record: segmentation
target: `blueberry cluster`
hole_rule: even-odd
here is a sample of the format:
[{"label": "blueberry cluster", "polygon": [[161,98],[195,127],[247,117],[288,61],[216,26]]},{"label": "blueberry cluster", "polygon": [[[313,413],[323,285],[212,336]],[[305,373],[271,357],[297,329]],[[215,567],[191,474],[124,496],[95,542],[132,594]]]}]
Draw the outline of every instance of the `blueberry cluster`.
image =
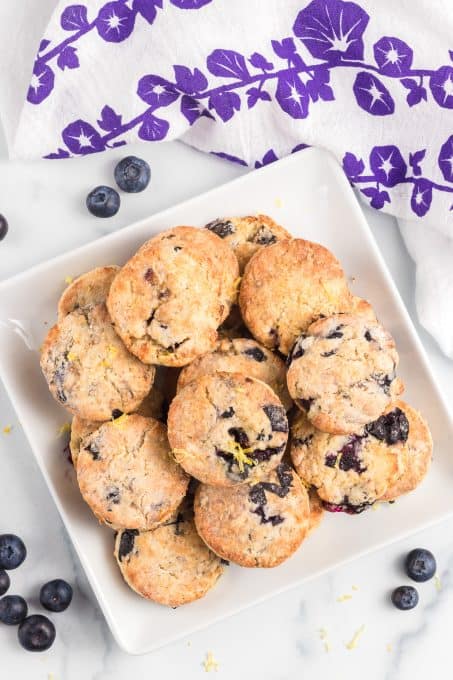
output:
[{"label": "blueberry cluster", "polygon": [[[134,156],[128,156],[121,160],[116,166],[114,172],[115,181],[120,189],[128,193],[137,193],[142,191],[148,186],[151,176],[151,172],[150,167],[147,162]],[[118,192],[113,188],[105,185],[101,185],[94,188],[88,195],[86,201],[87,208],[95,217],[106,218],[114,216],[119,210],[121,201]]]},{"label": "blueberry cluster", "polygon": [[[18,595],[4,595],[10,589],[10,578],[7,572],[18,568],[25,560],[27,553],[25,545],[19,537],[13,534],[1,534],[0,539],[0,598],[0,622],[9,625],[18,625],[18,638],[20,643],[26,650],[38,652],[48,650],[53,644],[56,634],[55,626],[48,617],[38,614],[28,616],[28,606],[24,598]],[[72,588],[67,582],[61,579],[55,579],[43,585],[40,591],[40,603],[47,610],[53,612],[62,612],[70,605],[73,593]]]},{"label": "blueberry cluster", "polygon": [[[418,548],[411,551],[407,556],[405,562],[405,570],[408,577],[417,582],[424,582],[430,580],[435,574],[437,567],[435,557],[429,550]],[[404,585],[398,587],[392,592],[391,597],[392,602],[399,610],[408,610],[413,608],[418,604],[419,596],[416,587]]]}]

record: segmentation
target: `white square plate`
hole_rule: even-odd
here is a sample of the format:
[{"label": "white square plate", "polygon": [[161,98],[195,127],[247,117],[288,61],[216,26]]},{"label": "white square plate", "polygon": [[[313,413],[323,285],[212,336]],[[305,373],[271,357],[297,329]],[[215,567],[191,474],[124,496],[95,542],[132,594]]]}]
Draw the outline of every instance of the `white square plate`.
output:
[{"label": "white square plate", "polygon": [[[451,454],[453,424],[432,377],[420,342],[377,248],[354,195],[340,167],[325,152],[309,149],[237,180],[32,269],[0,285],[0,372],[43,474],[114,635],[121,647],[131,653],[145,653],[278,593],[339,564],[407,535],[453,512],[453,458]],[[230,566],[219,583],[203,600],[172,610],[141,599],[124,584],[112,555],[113,542],[111,531],[98,525],[77,491],[73,472],[62,453],[63,444],[57,433],[68,417],[50,396],[40,371],[37,350],[49,326],[55,319],[57,301],[68,275],[75,276],[95,266],[114,263],[121,264],[148,238],[159,231],[178,224],[202,225],[219,215],[268,213],[295,235],[318,241],[332,249],[353,281],[354,291],[372,301],[379,317],[395,336],[401,358],[400,373],[407,385],[406,398],[424,413],[430,424],[435,442],[435,459],[429,476],[416,492],[379,512],[368,512],[354,517],[327,513],[321,526],[285,564],[272,570],[251,570]]]}]

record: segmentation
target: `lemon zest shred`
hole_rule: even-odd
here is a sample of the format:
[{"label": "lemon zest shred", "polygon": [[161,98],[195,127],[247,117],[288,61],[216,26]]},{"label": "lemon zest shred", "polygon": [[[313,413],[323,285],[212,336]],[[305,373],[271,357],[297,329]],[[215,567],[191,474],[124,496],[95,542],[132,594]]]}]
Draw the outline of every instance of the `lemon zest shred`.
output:
[{"label": "lemon zest shred", "polygon": [[66,276],[64,280],[64,281],[66,285],[70,285],[74,280],[75,279],[71,276]]},{"label": "lemon zest shred", "polygon": [[206,655],[206,659],[204,660],[203,665],[205,672],[210,672],[214,671],[217,672],[219,668],[219,664],[215,659],[212,652],[210,650]]},{"label": "lemon zest shred", "polygon": [[110,357],[112,357],[112,358],[116,356],[118,352],[118,348],[113,345],[109,345],[107,348],[107,351]]},{"label": "lemon zest shred", "polygon": [[357,591],[359,590],[359,586],[355,585],[352,585],[352,590]]},{"label": "lemon zest shred", "polygon": [[359,640],[363,633],[365,629],[365,625],[363,624],[354,634],[351,640],[347,643],[345,645],[348,650],[352,650],[358,647]]},{"label": "lemon zest shred", "polygon": [[343,594],[337,598],[337,602],[341,602],[339,603],[345,602],[352,599],[352,595],[350,594]]},{"label": "lemon zest shred", "polygon": [[388,643],[386,646],[386,651],[389,653],[391,653],[393,648],[391,643]]},{"label": "lemon zest shred", "polygon": [[126,419],[127,421],[128,415],[128,414],[123,413],[122,415],[115,419],[112,418],[113,425],[119,429],[121,429],[125,424]]},{"label": "lemon zest shred", "polygon": [[440,577],[436,574],[434,578],[434,584],[437,591],[440,592],[442,589],[442,583]]},{"label": "lemon zest shred", "polygon": [[67,433],[69,433],[71,430],[71,424],[70,422],[66,422],[62,424],[58,431],[58,437],[60,437]]},{"label": "lemon zest shred", "polygon": [[67,357],[68,360],[72,362],[78,359],[78,355],[73,352],[68,352]]},{"label": "lemon zest shred", "polygon": [[276,198],[275,199],[275,204],[277,208],[282,208],[283,204],[282,199],[278,197]]},{"label": "lemon zest shred", "polygon": [[239,287],[242,279],[242,276],[240,276],[236,278],[233,283],[233,287],[236,291]]},{"label": "lemon zest shred", "polygon": [[3,427],[3,433],[7,435],[10,434],[13,428],[13,426],[11,425],[7,425]]},{"label": "lemon zest shred", "polygon": [[327,630],[324,628],[322,628],[318,631],[321,642],[322,641],[325,652],[328,653],[331,649],[331,645],[329,640]]},{"label": "lemon zest shred", "polygon": [[247,454],[254,452],[252,448],[244,448],[238,443],[232,440],[229,440],[228,445],[227,452],[232,454],[234,458],[238,465],[240,473],[244,472],[245,465],[253,466],[251,465],[257,465],[257,461],[251,458]]}]

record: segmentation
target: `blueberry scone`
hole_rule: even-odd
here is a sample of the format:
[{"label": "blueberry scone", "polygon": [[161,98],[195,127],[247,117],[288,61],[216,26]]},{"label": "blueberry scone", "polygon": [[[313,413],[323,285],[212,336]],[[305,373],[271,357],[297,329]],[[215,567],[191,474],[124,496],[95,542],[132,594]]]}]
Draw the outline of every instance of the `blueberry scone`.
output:
[{"label": "blueberry scone", "polygon": [[112,264],[111,266],[98,267],[76,278],[64,291],[60,298],[58,305],[58,320],[60,321],[66,316],[77,309],[88,310],[98,304],[105,303],[113,280],[121,268]]},{"label": "blueberry scone", "polygon": [[107,303],[116,330],[130,351],[144,362],[176,367],[186,365],[197,356],[212,350],[217,338],[217,328],[226,317],[236,293],[238,274],[238,265],[233,253],[219,238],[207,231],[189,227],[177,227],[160,234],[144,244],[115,277],[111,287]]},{"label": "blueberry scone", "polygon": [[255,253],[247,265],[240,286],[239,303],[244,321],[255,338],[268,348],[277,349],[287,356],[300,334],[317,318],[348,310],[352,299],[344,273],[338,261],[329,250],[318,244],[301,239],[291,239],[278,242]]},{"label": "blueberry scone", "polygon": [[240,271],[241,275],[247,263],[255,252],[278,241],[291,238],[291,235],[282,227],[276,223],[273,219],[265,215],[260,214],[252,216],[218,218],[206,225],[206,228],[224,240],[234,252],[239,262]]},{"label": "blueberry scone", "polygon": [[344,314],[321,319],[310,325],[306,332],[298,338],[288,358],[289,365],[287,379],[289,391],[299,408],[305,411],[309,420],[319,429],[334,434],[344,434],[357,432],[366,424],[376,419],[403,390],[402,382],[396,377],[398,356],[392,336],[376,321],[371,321],[364,317]]},{"label": "blueberry scone", "polygon": [[238,373],[217,372],[212,374],[203,375],[192,381],[179,391],[170,406],[168,417],[168,435],[174,457],[188,473],[204,483],[219,486],[231,486],[258,479],[276,467],[282,459],[288,436],[288,423],[283,405],[270,387],[262,382]]},{"label": "blueberry scone", "polygon": [[241,373],[266,383],[272,388],[279,398],[287,411],[292,407],[292,401],[289,395],[286,383],[286,370],[285,365],[281,358],[252,339],[237,338],[232,340],[223,339],[218,342],[213,352],[199,357],[181,371],[178,381],[178,389],[182,389],[191,381],[201,376],[215,372],[234,372]]},{"label": "blueberry scone", "polygon": [[231,488],[214,487],[201,484],[196,491],[194,508],[196,528],[207,545],[219,556],[245,567],[275,567],[290,557],[298,548],[310,529],[310,505],[307,491],[292,469],[283,462],[261,481],[252,485],[243,485]]},{"label": "blueberry scone", "polygon": [[298,414],[292,426],[291,439],[291,456],[295,468],[304,483],[315,488],[326,509],[333,511],[344,511],[352,514],[361,512],[385,495],[387,491],[402,478],[408,467],[408,457],[409,453],[407,443],[410,430],[410,423],[406,414],[399,406],[391,405],[388,411],[376,421],[369,424],[358,434],[342,435],[334,435],[317,430],[302,412]]},{"label": "blueberry scone", "polygon": [[115,528],[150,530],[168,519],[175,511],[186,494],[189,478],[182,469],[171,457],[165,425],[153,419],[133,414],[102,424],[99,428],[82,439],[77,462],[77,479],[82,496],[99,520]]},{"label": "blueberry scone", "polygon": [[195,528],[192,509],[184,502],[182,508],[178,510],[172,518],[159,527],[151,531],[139,531],[127,529],[119,532],[116,538],[114,553],[123,577],[130,587],[141,596],[167,606],[176,607],[200,599],[217,583],[224,570],[224,564],[221,558],[214,554],[201,539]]}]

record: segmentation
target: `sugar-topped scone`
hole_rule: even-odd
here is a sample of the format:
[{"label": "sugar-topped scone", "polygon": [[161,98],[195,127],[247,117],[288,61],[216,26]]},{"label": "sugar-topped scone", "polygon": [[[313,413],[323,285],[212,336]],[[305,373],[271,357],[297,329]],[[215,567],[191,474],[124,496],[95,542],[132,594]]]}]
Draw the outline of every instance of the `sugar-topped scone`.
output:
[{"label": "sugar-topped scone", "polygon": [[203,375],[192,381],[179,391],[170,406],[168,417],[168,434],[171,447],[175,458],[188,473],[204,483],[213,485],[230,486],[259,479],[277,466],[283,456],[288,436],[288,424],[284,407],[272,389],[265,383],[238,373],[216,373]]},{"label": "sugar-topped scone", "polygon": [[318,429],[335,434],[354,433],[383,413],[387,406],[399,396],[403,389],[402,383],[396,376],[396,370],[399,360],[394,341],[390,333],[377,322],[364,317],[347,314],[340,314],[315,321],[297,340],[288,358],[289,365],[287,379],[289,391],[299,408],[305,411],[308,418]]},{"label": "sugar-topped scone", "polygon": [[58,320],[60,321],[70,313],[77,309],[86,310],[90,309],[95,305],[105,302],[109,292],[111,284],[114,278],[121,268],[115,265],[98,267],[76,278],[64,291],[60,298],[58,305]]},{"label": "sugar-topped scone", "polygon": [[281,463],[261,481],[253,485],[242,485],[238,487],[222,488],[201,484],[197,489],[195,499],[195,524],[200,535],[206,543],[217,555],[245,567],[275,567],[290,557],[298,548],[310,529],[310,505],[307,491],[294,472],[287,464]]},{"label": "sugar-topped scone", "polygon": [[115,528],[150,530],[168,519],[179,506],[187,491],[189,478],[171,456],[165,425],[153,419],[134,414],[124,415],[117,419],[103,424],[96,430],[81,440],[77,464],[77,479],[82,496],[98,519]]},{"label": "sugar-topped scone", "polygon": [[283,360],[277,355],[252,339],[240,338],[231,339],[223,339],[218,342],[213,352],[200,356],[182,370],[178,380],[178,389],[182,389],[190,382],[200,376],[215,372],[237,372],[265,382],[272,388],[279,398],[287,411],[292,407],[292,401],[289,395],[286,383],[286,369]]}]

